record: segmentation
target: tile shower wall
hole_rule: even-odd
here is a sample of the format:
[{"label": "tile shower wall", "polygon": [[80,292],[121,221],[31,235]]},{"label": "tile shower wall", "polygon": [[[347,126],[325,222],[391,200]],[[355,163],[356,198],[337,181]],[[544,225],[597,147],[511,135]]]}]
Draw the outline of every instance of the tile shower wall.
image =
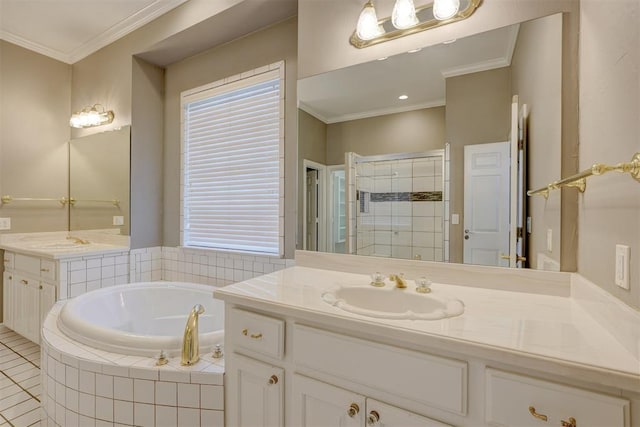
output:
[{"label": "tile shower wall", "polygon": [[443,157],[435,157],[358,163],[356,167],[357,195],[356,213],[357,221],[357,254],[369,255],[409,259],[444,261],[443,208]]}]

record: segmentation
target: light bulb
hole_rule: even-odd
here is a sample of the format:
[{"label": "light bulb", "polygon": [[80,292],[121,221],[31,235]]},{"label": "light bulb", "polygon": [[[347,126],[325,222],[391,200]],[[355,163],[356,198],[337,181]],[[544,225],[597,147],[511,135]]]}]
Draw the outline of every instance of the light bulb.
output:
[{"label": "light bulb", "polygon": [[433,14],[435,19],[440,20],[444,20],[448,19],[452,17],[458,13],[460,4],[459,0],[434,0],[432,8]]},{"label": "light bulb", "polygon": [[365,5],[359,17],[356,28],[356,35],[362,40],[370,40],[384,34],[384,30],[379,24],[375,9],[371,1],[369,0]]},{"label": "light bulb", "polygon": [[392,23],[395,28],[400,29],[404,29],[412,27],[418,24],[419,22],[417,17],[413,0],[396,0],[393,10],[392,15]]}]

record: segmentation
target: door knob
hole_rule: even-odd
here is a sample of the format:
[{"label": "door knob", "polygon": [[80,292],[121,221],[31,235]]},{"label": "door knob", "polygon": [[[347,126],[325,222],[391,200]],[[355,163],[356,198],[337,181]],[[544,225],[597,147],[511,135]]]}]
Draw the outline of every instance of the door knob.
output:
[{"label": "door knob", "polygon": [[470,236],[468,234],[464,236],[465,241],[466,240],[469,240]]}]

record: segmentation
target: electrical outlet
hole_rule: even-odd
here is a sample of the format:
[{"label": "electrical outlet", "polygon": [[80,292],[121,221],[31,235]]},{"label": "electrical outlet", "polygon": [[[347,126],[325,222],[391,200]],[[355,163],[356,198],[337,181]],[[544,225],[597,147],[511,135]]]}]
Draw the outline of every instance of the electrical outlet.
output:
[{"label": "electrical outlet", "polygon": [[122,216],[113,216],[113,225],[118,226],[124,225],[124,217]]},{"label": "electrical outlet", "polygon": [[10,230],[11,228],[11,218],[0,218],[0,230]]},{"label": "electrical outlet", "polygon": [[553,230],[551,229],[547,229],[547,239],[546,243],[547,249],[548,252],[552,252],[553,248]]},{"label": "electrical outlet", "polygon": [[630,250],[629,246],[621,245],[616,245],[615,264],[615,284],[620,287],[628,290],[630,286],[629,281],[630,254]]}]

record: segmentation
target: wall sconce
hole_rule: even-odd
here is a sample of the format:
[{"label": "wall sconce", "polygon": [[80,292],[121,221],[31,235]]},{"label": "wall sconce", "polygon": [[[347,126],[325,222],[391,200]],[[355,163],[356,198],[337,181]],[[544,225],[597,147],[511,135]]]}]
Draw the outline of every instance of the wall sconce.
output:
[{"label": "wall sconce", "polygon": [[472,15],[481,4],[482,0],[435,0],[431,3],[420,7],[415,7],[413,0],[396,0],[391,17],[378,20],[372,0],[368,0],[361,11],[355,30],[350,39],[350,43],[357,48],[362,48],[398,38],[465,19]]},{"label": "wall sconce", "polygon": [[88,106],[79,111],[72,114],[69,123],[71,127],[78,128],[85,128],[104,125],[112,122],[114,118],[114,114],[112,110],[106,111],[101,104],[95,104],[90,107]]}]

